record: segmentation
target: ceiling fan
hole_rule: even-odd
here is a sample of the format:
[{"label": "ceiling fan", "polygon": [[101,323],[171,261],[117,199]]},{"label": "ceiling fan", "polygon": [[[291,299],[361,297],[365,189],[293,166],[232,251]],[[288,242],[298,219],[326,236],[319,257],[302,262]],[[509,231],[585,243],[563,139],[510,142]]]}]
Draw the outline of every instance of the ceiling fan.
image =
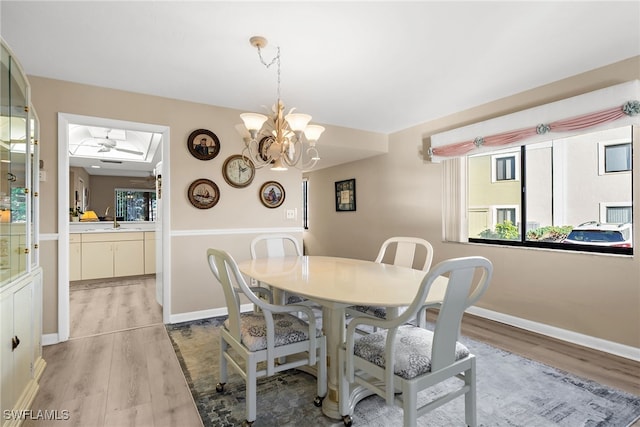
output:
[{"label": "ceiling fan", "polygon": [[125,131],[121,131],[115,130],[115,135],[122,135],[122,138],[118,138],[110,137],[110,133],[114,130],[111,129],[102,129],[100,133],[93,132],[91,137],[83,139],[80,143],[76,145],[75,149],[69,151],[71,155],[75,155],[77,151],[81,146],[98,148],[97,153],[107,153],[112,150],[137,155],[143,155],[145,152],[133,149],[125,148],[118,146],[118,142],[127,142]]},{"label": "ceiling fan", "polygon": [[138,155],[145,154],[141,151],[123,148],[117,146],[117,141],[119,140],[109,138],[108,132],[104,139],[96,140],[98,145],[98,152],[110,152],[112,149],[118,151]]}]

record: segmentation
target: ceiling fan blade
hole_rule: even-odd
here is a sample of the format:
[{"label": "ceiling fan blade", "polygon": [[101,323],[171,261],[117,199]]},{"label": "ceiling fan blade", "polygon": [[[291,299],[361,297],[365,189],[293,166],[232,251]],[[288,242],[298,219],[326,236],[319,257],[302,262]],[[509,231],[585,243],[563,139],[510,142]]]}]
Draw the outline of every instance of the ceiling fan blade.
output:
[{"label": "ceiling fan blade", "polygon": [[144,154],[143,152],[135,150],[126,149],[117,147],[118,146],[114,146],[113,149],[116,149],[114,150],[119,151],[131,154],[140,155]]}]

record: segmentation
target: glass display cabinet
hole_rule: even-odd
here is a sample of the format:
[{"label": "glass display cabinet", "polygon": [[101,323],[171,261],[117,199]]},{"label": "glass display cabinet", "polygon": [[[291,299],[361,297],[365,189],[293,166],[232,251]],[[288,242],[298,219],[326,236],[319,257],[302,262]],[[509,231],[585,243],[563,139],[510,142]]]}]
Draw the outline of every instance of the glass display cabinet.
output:
[{"label": "glass display cabinet", "polygon": [[3,285],[26,273],[31,268],[32,238],[35,233],[33,197],[38,193],[32,190],[33,178],[30,171],[35,169],[33,162],[37,156],[31,156],[35,149],[37,120],[31,112],[28,101],[29,89],[26,79],[8,50],[3,46],[1,59],[0,78],[1,82],[0,91],[0,230],[0,284]]},{"label": "glass display cabinet", "polygon": [[39,207],[38,202],[39,166],[38,147],[39,123],[30,101],[30,87],[25,74],[4,41],[0,39],[0,358],[1,383],[0,394],[0,412],[5,414],[2,425],[20,425],[20,419],[11,419],[12,414],[18,414],[29,409],[38,390],[38,381],[46,365],[42,357],[42,272],[39,265],[38,240]]}]

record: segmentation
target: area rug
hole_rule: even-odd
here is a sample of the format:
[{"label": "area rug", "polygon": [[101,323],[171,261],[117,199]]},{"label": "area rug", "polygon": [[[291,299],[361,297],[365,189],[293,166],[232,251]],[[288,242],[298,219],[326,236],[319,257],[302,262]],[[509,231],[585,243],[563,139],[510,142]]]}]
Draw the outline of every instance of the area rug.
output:
[{"label": "area rug", "polygon": [[[462,336],[462,341],[477,358],[478,426],[495,427],[506,426],[541,427],[556,426],[579,427],[620,427],[629,426],[640,417],[640,397],[611,388]],[[215,391],[218,374],[219,329],[225,318],[210,318],[197,321],[167,325],[168,332],[205,427],[240,426],[245,417],[245,387],[241,377],[231,371],[223,393]],[[343,422],[327,418],[313,403],[316,388],[314,376],[294,369],[258,381],[257,419],[253,426],[341,426]],[[353,427],[393,427],[402,425],[402,411],[398,408],[387,406],[380,397],[370,396],[357,404],[353,417]],[[459,398],[419,418],[418,425],[436,427],[465,426],[463,398]],[[437,391],[421,392],[420,398],[425,399]],[[440,391],[447,387],[446,382]]]}]

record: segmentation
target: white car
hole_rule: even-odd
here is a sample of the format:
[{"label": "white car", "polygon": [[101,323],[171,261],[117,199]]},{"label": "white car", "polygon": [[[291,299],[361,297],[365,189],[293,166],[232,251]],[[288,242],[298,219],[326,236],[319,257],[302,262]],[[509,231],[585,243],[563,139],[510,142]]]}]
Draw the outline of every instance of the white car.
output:
[{"label": "white car", "polygon": [[611,224],[607,223],[603,224],[593,221],[581,224],[573,229],[563,241],[563,243],[600,246],[632,248],[632,225],[628,223],[620,224]]}]

